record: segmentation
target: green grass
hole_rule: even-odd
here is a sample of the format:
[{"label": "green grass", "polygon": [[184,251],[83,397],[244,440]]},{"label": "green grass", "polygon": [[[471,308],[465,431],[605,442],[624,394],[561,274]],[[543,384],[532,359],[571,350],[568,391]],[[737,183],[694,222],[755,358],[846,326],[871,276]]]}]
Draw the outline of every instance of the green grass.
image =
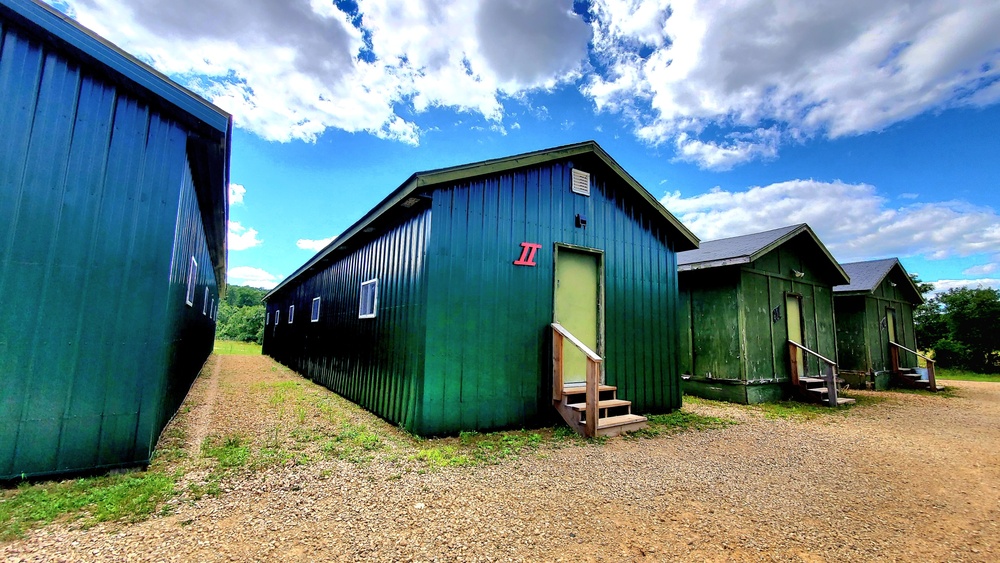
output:
[{"label": "green grass", "polygon": [[21,485],[0,495],[0,541],[8,541],[22,537],[27,530],[56,521],[80,521],[86,526],[101,522],[121,520],[131,522],[141,521],[156,511],[161,504],[175,494],[173,478],[158,472],[146,472],[80,479],[68,481]]},{"label": "green grass", "polygon": [[[431,440],[427,442],[439,444],[421,448],[410,458],[422,462],[432,467],[463,466],[497,464],[506,459],[516,457],[526,452],[535,450],[546,441],[539,432],[520,430],[488,433],[462,432],[458,438]],[[550,440],[564,440],[562,436],[555,436],[555,432]]]},{"label": "green grass", "polygon": [[1000,382],[1000,374],[983,374],[959,369],[937,368],[935,372],[936,379],[947,380],[977,381],[982,382]]},{"label": "green grass", "polygon": [[649,422],[647,428],[626,435],[626,437],[653,437],[665,434],[672,434],[689,431],[699,431],[724,428],[738,423],[736,421],[712,416],[707,416],[681,410],[669,414],[647,415]]},{"label": "green grass", "polygon": [[220,340],[215,340],[213,352],[218,355],[261,355],[261,347],[259,344],[236,341]]},{"label": "green grass", "polygon": [[201,446],[202,455],[216,460],[219,468],[225,469],[242,467],[248,464],[250,456],[250,447],[244,438],[238,435],[230,435],[222,437],[213,435],[206,437]]}]

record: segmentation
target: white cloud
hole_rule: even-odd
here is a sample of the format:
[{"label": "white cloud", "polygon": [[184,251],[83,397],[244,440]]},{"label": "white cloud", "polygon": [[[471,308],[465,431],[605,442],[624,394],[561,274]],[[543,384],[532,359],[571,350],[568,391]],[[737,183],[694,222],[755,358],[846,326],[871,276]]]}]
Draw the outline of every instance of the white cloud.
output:
[{"label": "white cloud", "polygon": [[328,238],[315,240],[309,239],[300,239],[296,242],[296,246],[301,249],[310,250],[316,252],[324,248],[333,241],[335,237],[330,237]]},{"label": "white cloud", "polygon": [[228,272],[228,283],[236,285],[244,285],[266,289],[271,289],[276,286],[280,278],[260,268],[244,266],[230,268]]},{"label": "white cloud", "polygon": [[65,0],[75,17],[87,26],[191,87],[234,115],[236,124],[269,140],[315,140],[325,129],[334,128],[417,144],[421,133],[412,115],[437,106],[475,112],[496,123],[503,118],[502,98],[578,79],[582,71],[592,30],[573,12],[571,0],[412,1],[370,0],[360,2],[356,13],[346,14],[332,3],[319,0],[247,0],[239,3],[219,0]]},{"label": "white cloud", "polygon": [[246,190],[243,185],[234,183],[230,183],[229,188],[229,201],[230,205],[237,205],[242,204]]},{"label": "white cloud", "polygon": [[972,276],[982,276],[991,274],[998,271],[1000,267],[1000,263],[993,262],[990,263],[979,265],[968,268],[962,272],[963,275]]},{"label": "white cloud", "polygon": [[245,250],[259,245],[263,242],[257,238],[258,233],[255,229],[243,227],[239,222],[233,221],[229,221],[228,230],[228,250],[235,251]]},{"label": "white cloud", "polygon": [[[776,148],[774,133],[785,141],[824,135],[832,138],[875,131],[932,109],[966,105],[986,106],[1000,100],[1000,4],[990,0],[959,2],[940,0],[910,3],[851,0],[808,2],[792,0],[707,0],[684,2],[625,0],[595,0],[592,6],[597,73],[589,77],[584,89],[599,110],[618,112],[636,123],[637,136],[653,143],[671,141],[678,147],[678,158],[709,168],[726,168],[748,160],[771,156]],[[728,132],[749,133],[747,139],[726,138]],[[722,139],[705,131],[714,126],[723,129]],[[758,130],[774,132],[762,140],[753,136]]]},{"label": "white cloud", "polygon": [[1000,215],[991,209],[973,206],[961,201],[917,203],[895,208],[870,185],[808,180],[795,180],[739,191],[728,191],[717,188],[700,195],[685,198],[678,192],[669,193],[660,201],[704,241],[761,231],[797,223],[808,223],[838,260],[847,261],[894,256],[922,255],[932,259],[985,254],[994,255],[1000,253]]},{"label": "white cloud", "polygon": [[1000,289],[1000,279],[994,278],[979,278],[981,279],[959,280],[952,280],[948,279],[931,282],[934,287],[933,292],[934,294],[946,292],[951,289],[962,288],[968,288],[972,289],[981,288],[989,288]]}]

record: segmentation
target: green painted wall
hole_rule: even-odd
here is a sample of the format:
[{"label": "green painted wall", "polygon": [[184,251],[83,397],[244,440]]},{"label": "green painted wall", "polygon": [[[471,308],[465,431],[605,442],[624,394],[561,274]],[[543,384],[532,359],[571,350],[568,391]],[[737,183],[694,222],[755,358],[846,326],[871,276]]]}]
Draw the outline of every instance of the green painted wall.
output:
[{"label": "green painted wall", "polygon": [[[832,290],[829,280],[829,267],[818,258],[815,246],[804,236],[797,236],[749,264],[680,272],[682,315],[682,372],[692,376],[684,381],[685,392],[709,398],[750,403],[774,400],[788,395],[786,384],[790,378],[787,338],[786,294],[801,295],[804,345],[828,358],[835,358],[837,349]],[[818,360],[807,358],[806,373],[816,375],[825,369]],[[725,386],[726,381],[759,388],[737,391]],[[780,318],[775,322],[771,312],[779,308]],[[793,269],[804,274],[796,278]]]},{"label": "green painted wall", "polygon": [[[147,463],[162,427],[174,412],[212,346],[215,320],[202,312],[205,292],[215,301],[219,293],[189,162],[189,131],[131,91],[106,81],[104,74],[6,23],[0,26],[0,96],[6,108],[0,115],[0,295],[4,295],[0,315],[0,479],[80,472]],[[184,304],[187,264],[192,255],[204,266],[198,273],[194,307]]]},{"label": "green painted wall", "polygon": [[[896,313],[896,333],[898,342],[909,349],[917,350],[913,315],[914,306],[909,297],[902,289],[908,282],[900,268],[894,268],[870,295],[836,295],[835,300],[837,320],[837,335],[840,354],[838,361],[841,369],[868,373],[889,370],[891,366],[886,325],[887,309],[892,308]],[[903,367],[915,367],[917,363],[916,355],[901,350],[900,362]]]}]

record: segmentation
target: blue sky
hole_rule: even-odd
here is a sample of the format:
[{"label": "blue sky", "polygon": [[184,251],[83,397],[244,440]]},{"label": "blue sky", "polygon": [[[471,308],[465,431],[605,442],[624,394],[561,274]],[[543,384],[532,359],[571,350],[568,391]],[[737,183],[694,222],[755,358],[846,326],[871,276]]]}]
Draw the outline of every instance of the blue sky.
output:
[{"label": "blue sky", "polygon": [[908,270],[942,289],[964,285],[1000,287],[1000,32],[1000,2],[933,0],[908,2],[757,0],[720,1],[392,0],[241,0],[68,0],[55,6],[234,115],[231,169],[230,283],[272,287],[415,172],[594,139],[704,241],[807,221],[841,262],[898,256]]}]

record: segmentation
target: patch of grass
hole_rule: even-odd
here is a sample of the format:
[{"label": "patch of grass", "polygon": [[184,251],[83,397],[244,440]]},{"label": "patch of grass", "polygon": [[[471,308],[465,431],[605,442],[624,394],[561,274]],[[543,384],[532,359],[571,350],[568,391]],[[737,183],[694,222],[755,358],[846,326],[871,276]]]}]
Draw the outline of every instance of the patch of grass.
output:
[{"label": "patch of grass", "polygon": [[847,405],[834,408],[828,406],[811,403],[792,401],[778,401],[780,402],[762,403],[750,406],[751,408],[762,412],[767,419],[812,420],[823,416],[842,415],[856,405]]},{"label": "patch of grass", "polygon": [[156,511],[159,505],[175,494],[174,479],[157,471],[79,479],[70,481],[21,485],[13,490],[4,492],[0,498],[0,542],[21,538],[27,530],[59,520],[82,521],[85,526],[98,522],[121,520],[131,522],[141,521]]},{"label": "patch of grass", "polygon": [[545,442],[539,432],[521,430],[485,433],[471,432],[462,432],[458,438],[448,438],[429,441],[441,445],[434,445],[420,449],[411,459],[423,462],[432,467],[464,466],[486,464],[496,464],[505,459],[515,457],[527,451],[535,450]]},{"label": "patch of grass", "polygon": [[420,450],[412,456],[412,459],[423,462],[432,467],[444,467],[467,466],[473,463],[468,455],[459,451],[455,446],[446,446],[434,447]]},{"label": "patch of grass", "polygon": [[942,368],[936,368],[935,373],[936,379],[943,380],[980,381],[978,382],[1000,382],[1000,374],[985,374],[958,369]]},{"label": "patch of grass", "polygon": [[738,423],[736,421],[712,416],[706,416],[682,410],[678,410],[668,414],[648,415],[649,423],[647,428],[624,435],[628,437],[653,437],[665,434],[673,434],[693,430],[700,431],[724,428]]},{"label": "patch of grass", "polygon": [[206,437],[201,446],[202,456],[213,458],[217,461],[218,467],[225,469],[241,467],[247,465],[250,455],[250,448],[243,437],[235,434],[222,437],[213,435]]},{"label": "patch of grass", "polygon": [[262,346],[258,344],[237,341],[219,340],[215,340],[213,353],[220,355],[261,355]]}]

